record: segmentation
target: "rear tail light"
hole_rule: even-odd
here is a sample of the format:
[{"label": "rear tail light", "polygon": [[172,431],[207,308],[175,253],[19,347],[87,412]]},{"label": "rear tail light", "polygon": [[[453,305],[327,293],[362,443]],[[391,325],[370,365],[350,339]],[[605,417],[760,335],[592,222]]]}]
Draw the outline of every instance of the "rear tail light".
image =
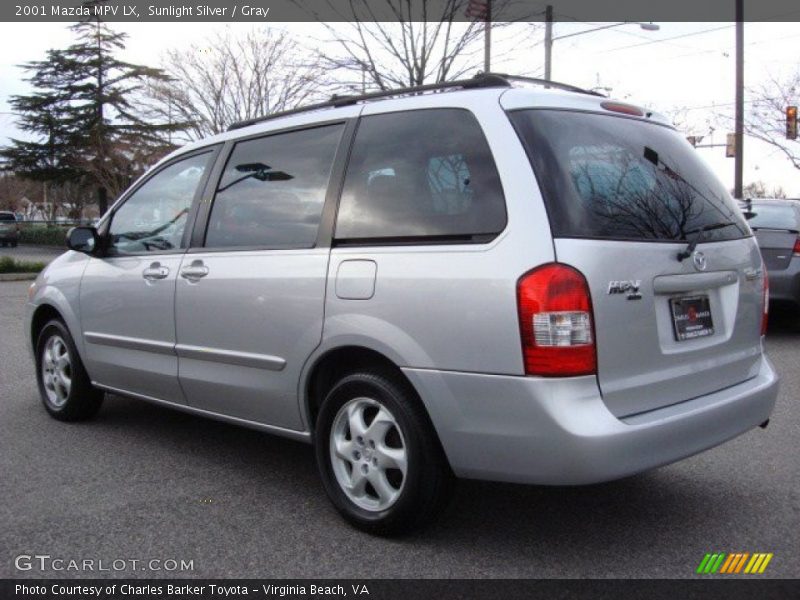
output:
[{"label": "rear tail light", "polygon": [[587,282],[583,275],[574,268],[559,263],[552,263],[532,270],[521,277],[517,285],[518,312],[525,370],[526,375],[551,376],[573,376],[595,374],[597,367],[591,299]]},{"label": "rear tail light", "polygon": [[795,241],[793,248],[793,254],[796,256],[800,256],[800,237],[798,237]]},{"label": "rear tail light", "polygon": [[[769,299],[769,290],[768,273],[765,266],[763,268],[764,276],[763,283],[762,300],[763,306],[762,310],[761,331],[762,336],[766,335],[768,323]],[[798,248],[796,244],[794,248]]]}]

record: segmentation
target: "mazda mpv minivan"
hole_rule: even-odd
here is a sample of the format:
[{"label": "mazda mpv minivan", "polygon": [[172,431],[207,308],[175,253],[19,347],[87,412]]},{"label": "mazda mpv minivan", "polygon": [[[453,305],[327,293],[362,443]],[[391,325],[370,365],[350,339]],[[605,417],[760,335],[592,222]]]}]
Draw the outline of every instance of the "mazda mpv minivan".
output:
[{"label": "mazda mpv minivan", "polygon": [[678,132],[656,113],[567,86],[486,74],[466,81],[350,97],[246,123],[176,151],[135,182],[95,228],[73,228],[65,252],[31,285],[26,324],[44,407],[54,418],[70,422],[95,415],[105,393],[119,394],[313,443],[324,488],[337,510],[354,525],[379,535],[401,532],[430,522],[446,503],[454,476],[536,484],[586,484],[619,478],[694,455],[767,422],[777,397],[778,379],[762,348],[767,316],[767,277],[756,242],[735,203]]}]

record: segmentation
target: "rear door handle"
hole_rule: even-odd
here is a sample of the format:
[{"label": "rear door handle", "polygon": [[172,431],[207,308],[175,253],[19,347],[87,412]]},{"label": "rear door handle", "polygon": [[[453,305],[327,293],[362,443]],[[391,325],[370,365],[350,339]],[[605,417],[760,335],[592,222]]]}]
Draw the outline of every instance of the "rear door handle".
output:
[{"label": "rear door handle", "polygon": [[188,266],[181,269],[180,276],[191,282],[195,282],[204,277],[209,273],[209,269],[203,264],[202,260],[195,260]]},{"label": "rear door handle", "polygon": [[154,262],[147,268],[143,270],[142,274],[143,278],[149,281],[152,281],[164,279],[169,275],[169,269],[158,262]]}]

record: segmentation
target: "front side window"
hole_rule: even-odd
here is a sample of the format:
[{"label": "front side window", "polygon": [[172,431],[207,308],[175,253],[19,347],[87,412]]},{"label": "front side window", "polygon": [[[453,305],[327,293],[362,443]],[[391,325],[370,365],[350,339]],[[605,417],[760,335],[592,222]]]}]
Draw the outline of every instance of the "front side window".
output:
[{"label": "front side window", "polygon": [[363,117],[359,126],[346,176],[336,227],[336,238],[340,240],[373,240],[395,238],[474,239],[478,236],[493,236],[504,229],[506,222],[505,202],[499,177],[491,151],[475,117],[464,109],[427,109]]},{"label": "front side window", "polygon": [[113,254],[137,254],[151,252],[162,252],[183,248],[182,240],[190,209],[199,183],[211,157],[210,151],[174,163],[158,172],[135,191],[113,215],[109,231],[110,237],[109,251]]},{"label": "front side window", "polygon": [[334,157],[344,126],[338,124],[278,134],[237,143],[229,159],[217,190],[206,235],[206,247],[310,248],[315,245]]}]

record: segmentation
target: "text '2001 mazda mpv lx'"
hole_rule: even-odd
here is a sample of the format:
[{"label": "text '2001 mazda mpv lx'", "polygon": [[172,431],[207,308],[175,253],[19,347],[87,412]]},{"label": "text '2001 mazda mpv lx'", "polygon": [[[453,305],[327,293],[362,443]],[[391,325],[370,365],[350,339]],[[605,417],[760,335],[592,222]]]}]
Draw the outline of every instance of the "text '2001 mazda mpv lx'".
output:
[{"label": "text '2001 mazda mpv lx'", "polygon": [[444,506],[454,476],[540,484],[583,484],[610,480],[669,463],[715,446],[767,421],[777,396],[777,377],[761,347],[766,321],[767,278],[756,243],[734,202],[677,131],[656,114],[562,85],[544,89],[494,74],[459,82],[347,99],[243,124],[177,151],[159,163],[124,194],[95,229],[78,227],[69,234],[70,249],[43,272],[30,289],[26,326],[45,408],[59,420],[77,420],[94,415],[105,392],[126,395],[313,443],[326,493],[348,521],[370,532],[390,534],[425,524]]}]

